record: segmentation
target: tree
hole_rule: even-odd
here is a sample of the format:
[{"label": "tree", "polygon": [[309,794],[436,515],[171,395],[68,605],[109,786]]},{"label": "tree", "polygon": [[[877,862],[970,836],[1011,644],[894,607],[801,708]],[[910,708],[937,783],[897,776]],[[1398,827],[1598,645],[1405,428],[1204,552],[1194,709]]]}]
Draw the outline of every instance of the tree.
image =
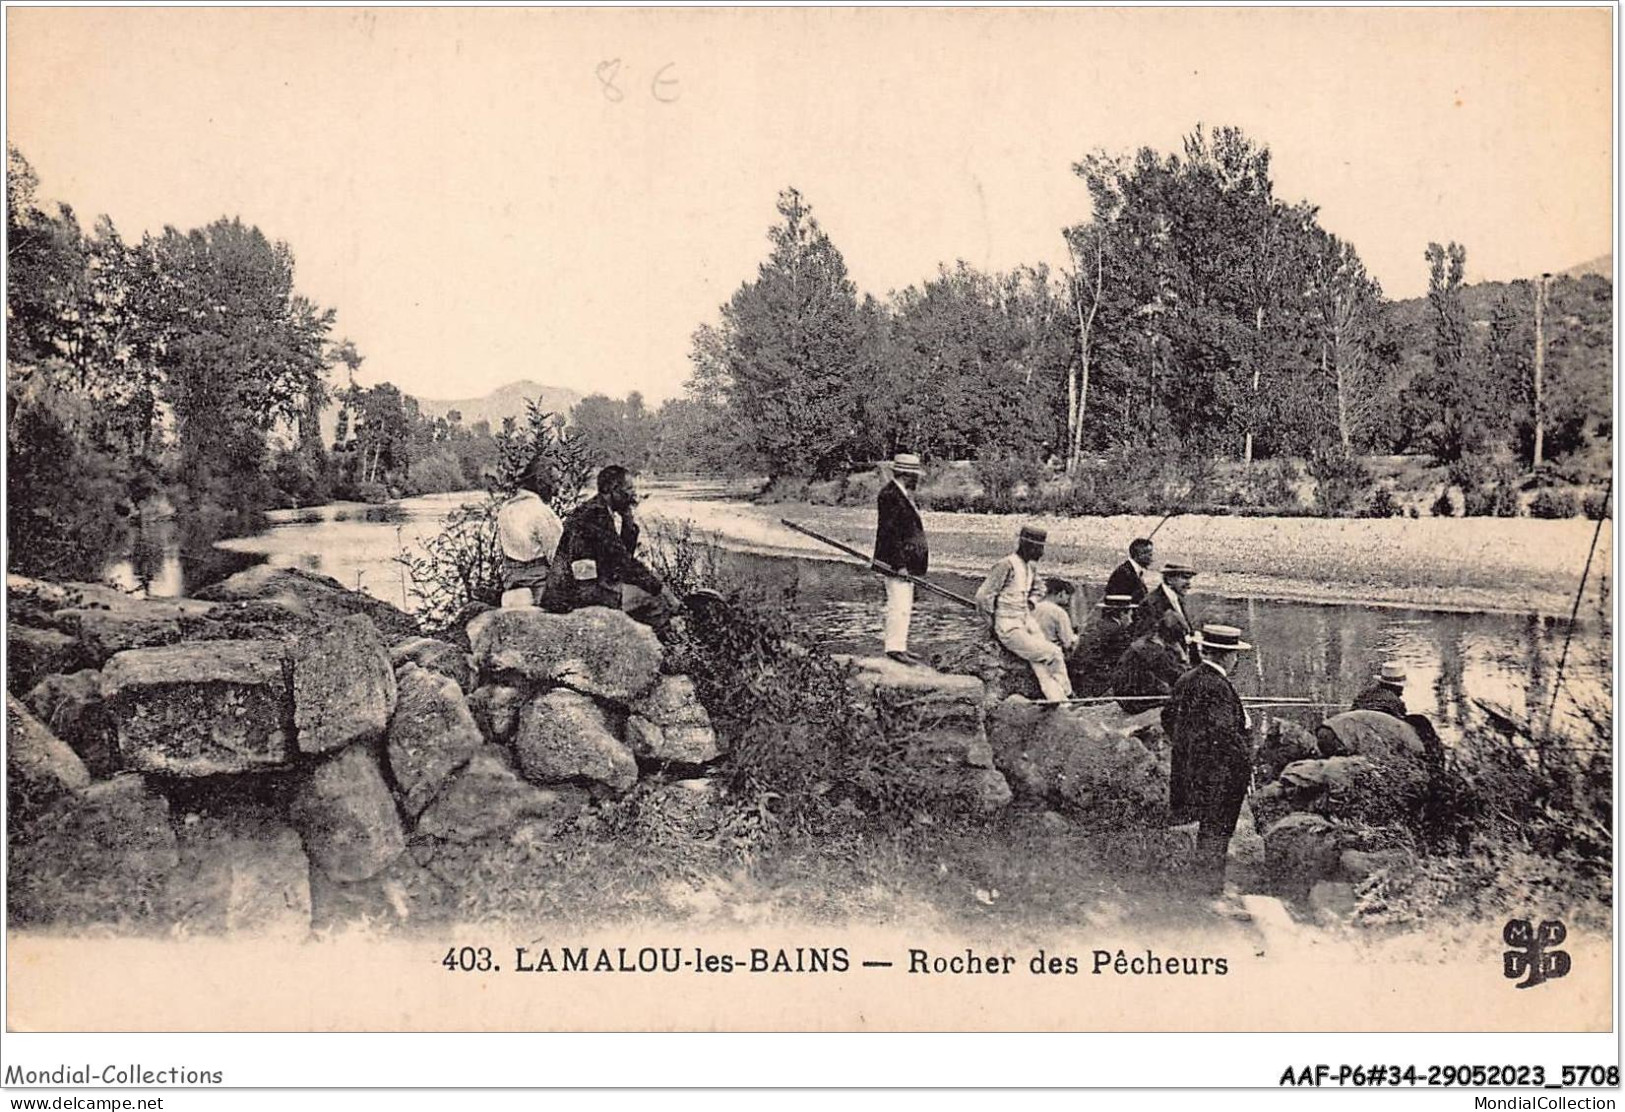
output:
[{"label": "tree", "polygon": [[739,424],[743,440],[769,476],[829,476],[851,461],[862,432],[852,418],[860,386],[855,373],[862,357],[864,332],[855,290],[842,257],[796,189],[781,192],[777,208],[782,221],[768,232],[772,250],[753,281],[745,283],[722,308],[717,327],[704,326],[695,334],[692,357],[701,394],[720,400]]},{"label": "tree", "polygon": [[154,329],[155,362],[162,377],[161,395],[175,416],[183,482],[196,493],[230,477],[257,474],[263,465],[266,433],[278,422],[295,422],[304,409],[325,399],[326,341],[334,316],[293,292],[293,256],[285,243],[272,243],[257,228],[223,218],[205,228],[183,233],[171,227],[144,245],[154,264],[154,288],[148,291],[142,310]]},{"label": "tree", "polygon": [[1421,429],[1422,444],[1441,462],[1455,462],[1484,449],[1486,437],[1483,417],[1488,405],[1480,389],[1483,383],[1468,361],[1467,319],[1462,292],[1466,249],[1453,242],[1445,246],[1430,242],[1426,252],[1430,275],[1427,299],[1432,336],[1430,368],[1414,378],[1406,394],[1411,422]]}]

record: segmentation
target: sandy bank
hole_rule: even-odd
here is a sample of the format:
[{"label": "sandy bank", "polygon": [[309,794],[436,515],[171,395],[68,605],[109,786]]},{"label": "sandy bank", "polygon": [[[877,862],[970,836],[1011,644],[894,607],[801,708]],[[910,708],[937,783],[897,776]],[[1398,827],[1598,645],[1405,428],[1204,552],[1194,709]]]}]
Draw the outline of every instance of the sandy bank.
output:
[{"label": "sandy bank", "polygon": [[[1568,616],[1596,523],[1584,520],[1243,518],[1190,515],[1170,519],[1156,535],[1157,560],[1182,560],[1201,569],[1200,591],[1227,596],[1410,607],[1477,612],[1495,611]],[[785,517],[864,550],[873,546],[874,512],[866,508],[792,504],[760,505],[677,487],[651,490],[643,511],[649,520],[689,521],[736,550],[819,559],[839,555],[779,524]],[[1160,518],[1139,516],[1079,518],[1037,517],[1050,533],[1048,569],[1098,586],[1125,554],[1128,541],[1153,529]],[[932,569],[978,574],[1009,549],[1022,516],[927,512],[923,515],[932,547]],[[1613,576],[1612,522],[1606,522],[1600,538],[1580,616],[1596,618]]]}]

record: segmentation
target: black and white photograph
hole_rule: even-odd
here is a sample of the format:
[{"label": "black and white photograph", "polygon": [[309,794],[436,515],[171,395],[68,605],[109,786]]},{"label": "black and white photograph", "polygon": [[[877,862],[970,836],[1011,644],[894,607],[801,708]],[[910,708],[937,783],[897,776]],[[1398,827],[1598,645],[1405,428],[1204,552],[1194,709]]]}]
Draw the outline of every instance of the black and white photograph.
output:
[{"label": "black and white photograph", "polygon": [[[6,9],[6,1022],[7,1032],[1609,1032],[1615,1025],[1614,8],[10,8]],[[1381,1085],[1618,1085],[1617,1055],[1579,1077],[1533,1050],[1524,1060],[1361,1062]],[[1329,1085],[1342,1063],[1260,1057],[1246,1085]],[[110,1085],[91,1075],[18,1074],[6,1084]]]}]

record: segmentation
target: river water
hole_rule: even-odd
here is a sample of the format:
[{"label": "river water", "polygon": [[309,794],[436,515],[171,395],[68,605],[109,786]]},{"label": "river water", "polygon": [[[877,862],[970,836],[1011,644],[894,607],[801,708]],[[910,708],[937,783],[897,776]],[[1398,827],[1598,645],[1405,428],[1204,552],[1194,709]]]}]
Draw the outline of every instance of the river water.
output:
[{"label": "river water", "polygon": [[[1257,649],[1243,656],[1234,680],[1242,694],[1306,697],[1331,704],[1350,701],[1382,660],[1397,659],[1407,666],[1409,709],[1430,714],[1446,731],[1484,720],[1480,700],[1538,722],[1548,712],[1559,662],[1569,641],[1555,723],[1581,746],[1594,743],[1594,730],[1577,708],[1607,717],[1612,679],[1611,632],[1596,613],[1583,614],[1570,639],[1567,619],[1503,613],[1451,613],[1390,607],[1321,604],[1223,597],[1195,590],[1188,600],[1194,619],[1241,626]],[[129,589],[167,596],[184,594],[262,561],[326,575],[408,610],[413,608],[410,579],[396,557],[434,534],[450,510],[480,495],[462,493],[419,497],[383,506],[348,504],[267,513],[261,530],[215,542],[170,520],[143,529],[136,553],[109,566],[104,577]],[[786,591],[803,624],[833,651],[879,652],[882,591],[878,578],[861,567],[836,561],[733,552],[726,557],[735,572]],[[983,635],[974,614],[922,592],[917,596],[911,648],[925,656]],[[966,596],[975,593],[975,578],[934,572],[933,580]],[[646,517],[678,517],[682,499],[652,498]],[[1102,585],[1085,582],[1079,611],[1090,613]]]}]

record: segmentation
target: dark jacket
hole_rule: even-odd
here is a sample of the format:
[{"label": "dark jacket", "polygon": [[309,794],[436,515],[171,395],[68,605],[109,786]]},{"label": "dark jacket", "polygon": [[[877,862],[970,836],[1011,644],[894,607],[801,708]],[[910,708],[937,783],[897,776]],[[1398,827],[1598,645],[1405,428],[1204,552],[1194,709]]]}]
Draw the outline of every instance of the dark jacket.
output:
[{"label": "dark jacket", "polygon": [[1137,606],[1144,601],[1149,590],[1132,560],[1126,560],[1111,573],[1105,588],[1105,595],[1128,595]]},{"label": "dark jacket", "polygon": [[[620,529],[616,530],[614,513],[600,494],[579,505],[567,518],[541,603],[544,608],[558,612],[596,605],[620,608],[620,584],[630,583],[652,594],[659,594],[663,588],[661,580],[635,556],[640,530],[630,514],[623,515]],[[596,567],[596,580],[578,580],[573,573],[573,566],[584,560],[592,560]]]},{"label": "dark jacket", "polygon": [[1113,672],[1130,641],[1132,623],[1122,626],[1101,619],[1093,625],[1083,637],[1067,664],[1076,694],[1084,697],[1102,695],[1110,691]]},{"label": "dark jacket", "polygon": [[928,548],[921,518],[918,511],[901,488],[893,481],[882,487],[878,497],[878,516],[874,558],[878,562],[917,576],[926,574],[928,567]]},{"label": "dark jacket", "polygon": [[[1167,696],[1189,666],[1186,654],[1146,635],[1133,641],[1118,661],[1111,675],[1111,691],[1113,695],[1138,697]],[[1158,704],[1143,702],[1124,703],[1124,709],[1133,712],[1149,709]]]},{"label": "dark jacket", "polygon": [[[1160,587],[1148,594],[1137,612],[1134,628],[1134,638],[1144,637],[1160,629],[1167,615],[1174,612],[1166,590]],[[1194,631],[1193,619],[1189,609],[1189,599],[1187,595],[1180,600],[1184,617],[1180,622],[1180,637],[1188,638]],[[1187,654],[1190,663],[1194,665],[1200,658],[1194,648],[1183,644],[1176,646]],[[1165,641],[1171,639],[1165,634]],[[1175,619],[1179,620],[1179,616],[1175,613]]]},{"label": "dark jacket", "polygon": [[1371,710],[1386,713],[1403,720],[1407,718],[1407,708],[1402,695],[1392,687],[1378,682],[1368,687],[1353,700],[1352,709],[1359,710]]},{"label": "dark jacket", "polygon": [[1230,681],[1215,668],[1205,664],[1189,669],[1175,684],[1160,717],[1171,747],[1169,806],[1175,822],[1187,822],[1199,816],[1216,801],[1210,798],[1218,786],[1233,784],[1237,769],[1251,766],[1251,747],[1243,707]]}]

